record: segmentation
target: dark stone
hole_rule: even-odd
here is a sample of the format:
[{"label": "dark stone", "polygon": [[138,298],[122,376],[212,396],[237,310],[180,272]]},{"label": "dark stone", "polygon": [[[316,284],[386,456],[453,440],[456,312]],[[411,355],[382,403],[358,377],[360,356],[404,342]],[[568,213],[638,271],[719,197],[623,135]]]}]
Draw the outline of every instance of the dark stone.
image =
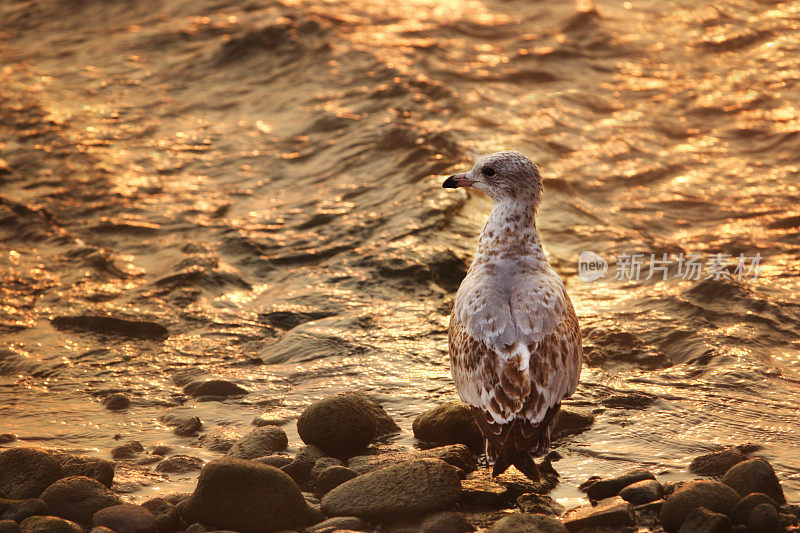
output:
[{"label": "dark stone", "polygon": [[159,533],[175,533],[178,529],[180,522],[180,518],[179,514],[174,506],[166,500],[162,498],[154,498],[143,503],[141,506],[148,510],[154,517],[156,521],[157,527]]},{"label": "dark stone", "polygon": [[168,336],[168,330],[162,325],[150,321],[130,320],[100,315],[83,315],[79,316],[59,316],[52,319],[51,324],[57,329],[65,329],[123,336],[131,338],[152,339],[162,339]]},{"label": "dark stone", "polygon": [[315,494],[320,497],[326,494],[331,490],[345,482],[356,477],[361,474],[353,470],[342,466],[331,466],[319,473],[315,482]]},{"label": "dark stone", "polygon": [[704,476],[722,476],[733,466],[748,459],[748,457],[735,447],[731,447],[722,450],[713,452],[699,456],[692,460],[689,466],[689,471]]},{"label": "dark stone", "polygon": [[232,447],[235,442],[241,438],[241,436],[230,430],[223,428],[215,428],[200,438],[203,448],[213,451],[225,453]]},{"label": "dark stone", "polygon": [[158,445],[154,447],[152,451],[152,455],[161,456],[165,456],[170,453],[171,453],[172,449],[170,446],[164,445]]},{"label": "dark stone", "polygon": [[557,519],[547,516],[535,514],[523,513],[506,516],[493,524],[487,531],[487,533],[567,533],[568,529],[562,522]]},{"label": "dark stone", "polygon": [[318,523],[305,529],[305,533],[332,533],[336,531],[352,531],[365,532],[370,530],[369,524],[361,518],[355,517],[334,517]]},{"label": "dark stone", "polygon": [[112,530],[104,526],[99,526],[91,529],[90,533],[117,533]]},{"label": "dark stone", "polygon": [[236,442],[231,447],[226,453],[226,457],[245,459],[253,459],[285,450],[288,444],[288,439],[285,432],[280,428],[273,426],[260,427],[255,428]]},{"label": "dark stone", "polygon": [[277,454],[271,454],[273,455],[268,455],[254,459],[253,460],[264,464],[278,468],[281,468],[293,462],[292,458],[287,455]]},{"label": "dark stone", "polygon": [[73,476],[84,476],[92,478],[98,481],[108,488],[112,487],[115,469],[114,462],[96,457],[77,455],[59,452],[52,452],[53,457],[61,466],[64,477]]},{"label": "dark stone", "polygon": [[679,487],[664,501],[659,516],[661,522],[666,531],[671,533],[677,531],[689,514],[697,508],[704,507],[710,511],[727,515],[739,501],[740,497],[733,489],[717,481],[705,480],[699,480],[686,483]]},{"label": "dark stone", "polygon": [[609,479],[601,479],[588,482],[581,485],[580,488],[586,492],[590,499],[595,501],[613,497],[619,494],[622,489],[634,483],[648,479],[652,480],[656,477],[650,472],[643,469],[636,469],[617,477]]},{"label": "dark stone", "polygon": [[36,498],[19,500],[0,499],[0,520],[12,520],[16,522],[20,522],[31,516],[42,516],[49,515],[49,511],[47,505],[43,500]]},{"label": "dark stone", "polygon": [[131,504],[122,504],[102,509],[96,512],[93,517],[93,525],[97,527],[107,527],[113,530],[117,533],[157,533],[157,523],[155,518],[151,512],[142,506]]},{"label": "dark stone", "polygon": [[343,483],[324,496],[321,504],[323,512],[331,516],[357,516],[367,519],[390,518],[413,514],[430,512],[449,508],[459,500],[461,493],[461,484],[455,468],[445,462],[434,459],[417,459],[372,471]]},{"label": "dark stone", "polygon": [[597,502],[597,505],[585,505],[568,512],[564,519],[564,524],[570,532],[579,531],[586,528],[618,528],[635,525],[635,517],[632,505],[617,496]]},{"label": "dark stone", "polygon": [[463,444],[479,452],[483,446],[483,438],[469,407],[458,401],[445,403],[422,413],[415,418],[412,425],[414,436],[421,441],[442,445],[457,444]]},{"label": "dark stone", "polygon": [[174,429],[173,434],[180,436],[193,436],[197,434],[202,427],[202,422],[198,417],[194,416],[181,421]]},{"label": "dark stone", "polygon": [[335,458],[331,457],[322,457],[316,461],[309,474],[309,478],[312,483],[316,483],[318,477],[321,472],[326,469],[332,466],[344,466],[343,462]]},{"label": "dark stone", "polygon": [[529,493],[546,494],[552,490],[558,483],[558,479],[555,475],[547,473],[543,475],[539,481],[532,481],[515,469],[510,469],[496,477],[491,475],[491,470],[487,468],[481,468],[469,473],[462,482],[462,486],[471,486],[473,483],[482,484],[487,482],[501,485],[507,489],[510,500],[509,506],[513,506],[516,499],[523,494]]},{"label": "dark stone", "polygon": [[375,455],[356,456],[349,459],[347,465],[351,469],[364,473],[375,469],[401,462],[424,458],[433,458],[442,460],[466,472],[473,472],[477,467],[474,457],[468,448],[461,444],[456,444],[423,450],[417,450],[406,452],[398,452]]},{"label": "dark stone", "polygon": [[83,528],[74,522],[53,516],[32,516],[22,521],[19,525],[21,533],[84,533]]},{"label": "dark stone", "polygon": [[589,428],[594,423],[595,417],[588,411],[581,409],[572,407],[562,406],[558,414],[553,431],[553,435],[557,438],[565,435],[581,433]]},{"label": "dark stone", "polygon": [[63,471],[60,465],[50,453],[34,448],[13,448],[0,454],[0,489],[11,499],[25,499],[39,497],[43,490],[63,476]]},{"label": "dark stone", "polygon": [[762,493],[769,496],[779,504],[785,504],[786,500],[781,486],[770,464],[762,458],[753,458],[739,463],[729,469],[722,479],[723,483],[733,488],[742,497],[752,493]]},{"label": "dark stone", "polygon": [[115,393],[107,396],[102,399],[102,403],[107,409],[112,410],[120,410],[128,408],[130,405],[130,399],[126,395],[119,393]]},{"label": "dark stone", "polygon": [[747,529],[748,533],[780,533],[782,530],[777,509],[773,505],[766,503],[762,503],[755,506],[750,513],[747,523]]},{"label": "dark stone", "polygon": [[761,493],[752,493],[740,500],[729,513],[734,523],[739,524],[746,524],[751,511],[756,506],[763,503],[769,504],[777,509],[778,505],[773,499],[766,495]]},{"label": "dark stone", "polygon": [[184,388],[184,392],[193,397],[204,397],[221,398],[242,396],[248,394],[249,391],[229,381],[220,379],[203,380],[195,381],[188,384]]},{"label": "dark stone", "polygon": [[305,409],[298,420],[297,424],[298,432],[304,443],[317,446],[329,455],[337,457],[347,458],[366,448],[378,435],[378,427],[370,401],[364,395],[357,393],[342,393],[316,402]]},{"label": "dark stone", "polygon": [[468,533],[476,530],[467,520],[462,513],[451,511],[440,511],[429,515],[422,520],[419,526],[421,533]]},{"label": "dark stone", "polygon": [[155,470],[159,472],[172,473],[184,473],[201,470],[204,462],[198,458],[186,455],[179,454],[168,458],[162,461],[156,466]]},{"label": "dark stone", "polygon": [[192,493],[171,493],[163,496],[163,499],[169,503],[176,506],[182,502],[188,500],[192,495]]},{"label": "dark stone", "polygon": [[197,522],[223,529],[229,529],[245,533],[264,533],[287,529],[302,529],[309,521],[308,506],[295,482],[281,470],[255,462],[234,458],[226,458],[209,462],[201,472],[196,489],[190,498],[179,505],[179,511],[189,523]]},{"label": "dark stone", "polygon": [[678,530],[678,533],[731,533],[731,523],[728,517],[724,514],[712,512],[704,507],[698,507],[689,513]]},{"label": "dark stone", "polygon": [[10,520],[0,520],[0,533],[20,533],[20,529],[18,524],[14,521]]},{"label": "dark stone", "polygon": [[526,493],[518,497],[516,501],[517,507],[524,513],[541,514],[551,516],[558,516],[565,513],[566,508],[549,496],[535,493]]},{"label": "dark stone", "polygon": [[4,434],[0,434],[0,444],[5,444],[16,441],[17,439],[16,435],[9,433],[2,433]]},{"label": "dark stone", "polygon": [[51,513],[56,516],[73,521],[87,528],[91,526],[94,513],[101,509],[122,503],[120,499],[106,487],[96,480],[83,476],[71,476],[60,480],[49,486],[41,495],[41,499],[45,501]]},{"label": "dark stone", "polygon": [[112,457],[116,459],[126,459],[135,458],[140,453],[144,451],[144,448],[139,441],[131,441],[127,443],[116,447],[111,450]]},{"label": "dark stone", "polygon": [[643,480],[629,485],[621,490],[619,494],[623,499],[635,505],[639,505],[648,503],[659,500],[663,497],[664,491],[662,484],[655,480]]}]

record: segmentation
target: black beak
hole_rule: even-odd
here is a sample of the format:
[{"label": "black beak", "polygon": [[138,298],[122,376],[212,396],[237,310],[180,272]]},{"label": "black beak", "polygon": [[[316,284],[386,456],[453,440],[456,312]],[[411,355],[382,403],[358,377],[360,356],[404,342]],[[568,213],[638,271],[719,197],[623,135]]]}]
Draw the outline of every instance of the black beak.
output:
[{"label": "black beak", "polygon": [[466,179],[466,175],[467,174],[463,173],[452,175],[445,180],[442,185],[443,188],[455,188],[467,186],[471,184],[470,180]]}]

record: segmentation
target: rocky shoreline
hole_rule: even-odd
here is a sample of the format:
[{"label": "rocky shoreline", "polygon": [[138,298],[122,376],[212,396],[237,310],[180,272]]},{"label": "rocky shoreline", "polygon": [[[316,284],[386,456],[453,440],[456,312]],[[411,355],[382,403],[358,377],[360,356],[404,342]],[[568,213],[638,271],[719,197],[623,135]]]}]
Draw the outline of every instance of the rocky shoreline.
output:
[{"label": "rocky shoreline", "polygon": [[[493,533],[539,532],[646,531],[674,533],[761,533],[800,531],[800,506],[788,504],[771,465],[757,455],[758,447],[750,445],[727,448],[694,459],[687,469],[702,478],[688,482],[662,483],[648,470],[636,469],[610,479],[591,478],[581,485],[590,503],[568,510],[547,495],[559,482],[550,473],[535,483],[513,470],[493,479],[486,467],[477,465],[481,438],[465,406],[453,401],[419,415],[413,423],[414,436],[431,447],[406,451],[381,451],[375,441],[401,431],[392,417],[364,394],[353,392],[330,396],[307,407],[296,423],[304,445],[293,457],[286,453],[288,441],[285,431],[263,419],[254,420],[255,429],[239,439],[216,429],[201,436],[202,447],[225,455],[207,463],[190,455],[172,454],[164,446],[147,450],[139,441],[124,443],[111,450],[113,459],[151,466],[156,472],[201,472],[193,494],[175,493],[136,504],[125,502],[114,490],[115,461],[36,448],[15,447],[0,454],[0,533],[170,533],[303,531],[309,533],[330,533],[334,531],[456,533],[484,530]],[[565,407],[555,431],[561,435],[583,431],[593,424],[592,414]],[[197,434],[203,426],[198,419],[167,420],[178,434]],[[544,460],[556,461],[560,457],[554,450]],[[13,436],[0,436],[0,442],[13,442]],[[219,389],[220,383],[205,387]]]}]

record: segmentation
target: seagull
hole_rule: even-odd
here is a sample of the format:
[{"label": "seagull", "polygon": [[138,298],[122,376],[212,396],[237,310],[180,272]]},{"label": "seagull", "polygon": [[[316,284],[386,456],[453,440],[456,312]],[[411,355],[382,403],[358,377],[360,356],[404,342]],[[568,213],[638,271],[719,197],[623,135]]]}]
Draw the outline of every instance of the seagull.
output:
[{"label": "seagull", "polygon": [[452,376],[458,396],[469,406],[484,438],[485,452],[494,476],[500,475],[512,465],[532,480],[540,479],[540,470],[554,472],[548,462],[537,465],[533,458],[547,452],[562,400],[572,395],[578,384],[582,362],[582,345],[577,317],[562,280],[549,263],[544,253],[535,222],[537,209],[541,201],[543,186],[538,167],[528,158],[518,151],[501,151],[480,159],[469,172],[448,176],[442,188],[472,187],[488,195],[494,206],[479,238],[476,255],[457,292],[450,320],[448,337]]}]

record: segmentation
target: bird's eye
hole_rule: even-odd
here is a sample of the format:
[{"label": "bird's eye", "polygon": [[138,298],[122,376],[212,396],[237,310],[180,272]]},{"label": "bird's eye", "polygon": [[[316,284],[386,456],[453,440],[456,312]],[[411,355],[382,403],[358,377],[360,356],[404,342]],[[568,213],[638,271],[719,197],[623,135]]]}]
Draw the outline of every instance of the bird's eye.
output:
[{"label": "bird's eye", "polygon": [[488,177],[491,177],[495,175],[496,173],[495,169],[494,169],[491,167],[485,167],[483,170],[483,174]]}]

